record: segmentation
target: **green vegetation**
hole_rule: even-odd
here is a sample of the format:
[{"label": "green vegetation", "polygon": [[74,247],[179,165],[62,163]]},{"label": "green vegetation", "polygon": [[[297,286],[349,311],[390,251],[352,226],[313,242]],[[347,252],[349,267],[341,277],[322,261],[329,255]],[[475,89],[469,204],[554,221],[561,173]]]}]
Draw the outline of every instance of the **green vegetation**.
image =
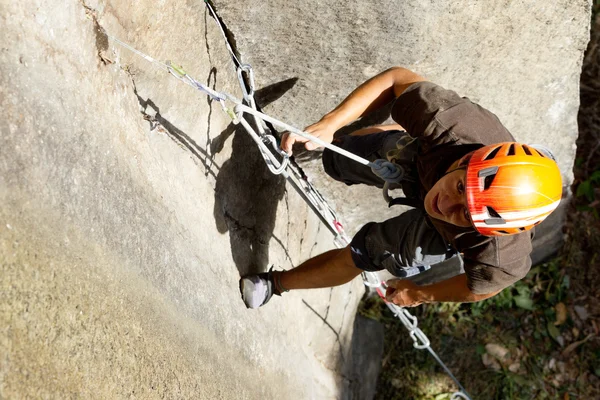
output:
[{"label": "green vegetation", "polygon": [[[497,399],[594,398],[599,396],[600,348],[591,340],[596,333],[589,317],[584,322],[573,308],[574,293],[571,289],[571,277],[566,273],[564,256],[560,256],[548,263],[533,268],[527,278],[490,299],[475,304],[456,304],[450,303],[431,305],[416,310],[422,329],[428,334],[434,348],[476,399]],[[379,320],[386,326],[386,343],[377,399],[445,399],[456,388],[426,352],[414,350],[403,326],[399,324],[377,297],[363,303],[362,314]]]},{"label": "green vegetation", "polygon": [[[433,347],[475,399],[600,399],[600,80],[600,0],[594,0],[595,25],[592,31],[592,40],[585,57],[581,80],[581,104],[578,118],[579,132],[577,156],[574,170],[573,197],[568,207],[564,245],[553,260],[533,268],[526,278],[488,300],[472,304],[457,304],[449,303],[424,306],[411,310],[419,319],[419,325],[429,337]],[[377,297],[363,301],[360,313],[383,322],[386,329],[385,347],[376,399],[448,399],[456,387],[427,352],[414,349],[405,329]]]}]

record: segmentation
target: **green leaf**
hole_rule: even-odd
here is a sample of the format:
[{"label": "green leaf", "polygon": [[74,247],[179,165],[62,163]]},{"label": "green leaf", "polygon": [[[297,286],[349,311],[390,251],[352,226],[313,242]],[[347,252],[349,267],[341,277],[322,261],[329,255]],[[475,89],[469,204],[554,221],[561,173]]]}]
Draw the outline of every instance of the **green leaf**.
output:
[{"label": "green leaf", "polygon": [[586,197],[588,201],[592,202],[594,199],[594,192],[593,187],[591,183],[591,181],[587,180],[582,182],[581,182],[579,186],[577,187],[576,196],[579,197],[585,196]]},{"label": "green leaf", "polygon": [[520,295],[514,297],[515,304],[520,308],[525,309],[531,311],[535,310],[534,303],[532,299],[527,295],[520,294]]},{"label": "green leaf", "polygon": [[552,338],[556,340],[560,333],[559,329],[556,327],[552,321],[548,321],[547,325],[547,329],[549,334]]},{"label": "green leaf", "polygon": [[531,383],[526,377],[516,374],[510,374],[510,378],[516,383],[520,386],[529,386],[532,384]]},{"label": "green leaf", "polygon": [[476,351],[478,355],[482,355],[486,353],[486,350],[484,345],[480,344],[479,343],[476,347]]},{"label": "green leaf", "polygon": [[594,182],[599,182],[600,180],[600,170],[597,170],[590,176],[588,180]]},{"label": "green leaf", "polygon": [[[546,316],[546,320],[550,320],[554,321],[555,319],[555,312],[553,308],[551,307],[544,309],[544,315]],[[552,304],[554,304],[553,302]]]},{"label": "green leaf", "polygon": [[530,291],[529,287],[521,282],[520,280],[516,285],[515,283],[515,288],[517,291],[519,295],[529,295]]},{"label": "green leaf", "polygon": [[563,278],[562,285],[564,288],[569,289],[570,285],[570,277],[567,275],[566,274]]}]

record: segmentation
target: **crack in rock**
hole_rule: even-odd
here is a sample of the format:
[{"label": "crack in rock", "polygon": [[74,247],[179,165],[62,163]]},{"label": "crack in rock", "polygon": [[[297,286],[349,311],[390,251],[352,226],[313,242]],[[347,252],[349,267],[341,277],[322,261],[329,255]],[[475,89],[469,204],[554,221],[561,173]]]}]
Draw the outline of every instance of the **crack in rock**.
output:
[{"label": "crack in rock", "polygon": [[109,41],[106,32],[103,28],[98,21],[97,14],[97,10],[96,10],[89,6],[82,0],[80,0],[80,3],[85,10],[85,13],[88,18],[91,19],[94,26],[95,40],[97,51],[97,55],[101,63],[104,65],[112,64],[114,62],[103,55],[109,48]]}]

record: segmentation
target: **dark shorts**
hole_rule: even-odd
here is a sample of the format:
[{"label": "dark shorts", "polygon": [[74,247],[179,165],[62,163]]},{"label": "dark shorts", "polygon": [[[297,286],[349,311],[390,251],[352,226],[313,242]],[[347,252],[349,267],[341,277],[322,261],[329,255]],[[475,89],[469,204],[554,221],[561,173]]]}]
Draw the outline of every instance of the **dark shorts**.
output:
[{"label": "dark shorts", "polygon": [[[356,266],[365,271],[377,271],[386,270],[396,277],[409,279],[418,284],[430,284],[444,280],[464,272],[463,263],[460,255],[446,243],[429,222],[424,209],[411,209],[395,217],[380,223],[371,222],[362,227],[351,241],[352,258]],[[407,132],[399,131],[387,131],[363,136],[344,136],[335,140],[334,144],[350,152],[372,161],[386,158],[386,153],[396,147],[396,142]],[[362,165],[326,148],[322,158],[325,172],[336,180],[350,185],[363,184],[383,188],[383,181],[371,172],[369,167]]]}]

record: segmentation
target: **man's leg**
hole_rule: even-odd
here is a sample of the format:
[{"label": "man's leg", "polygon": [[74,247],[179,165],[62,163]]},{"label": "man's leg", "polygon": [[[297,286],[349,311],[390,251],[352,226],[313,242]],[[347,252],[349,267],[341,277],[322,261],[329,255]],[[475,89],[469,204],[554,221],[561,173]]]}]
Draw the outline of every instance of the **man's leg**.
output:
[{"label": "man's leg", "polygon": [[361,136],[388,131],[406,131],[401,125],[397,124],[388,124],[386,125],[377,125],[359,129],[349,134],[349,136]]},{"label": "man's leg", "polygon": [[276,274],[275,281],[279,287],[277,288],[280,292],[289,290],[302,289],[322,288],[342,285],[350,281],[360,274],[363,271],[356,267],[351,257],[351,253],[350,246],[342,249],[334,249],[312,258],[306,261],[296,268],[286,271],[273,273]]},{"label": "man's leg", "polygon": [[[335,139],[332,144],[368,160],[373,161],[377,159],[386,159],[386,155],[389,150],[396,149],[396,144],[400,139],[409,134],[396,128],[402,128],[398,125],[385,125],[366,128],[356,131],[349,135],[343,136]],[[358,163],[329,149],[323,151],[322,161],[325,172],[333,179],[344,183],[348,185],[359,184],[364,184],[381,188],[383,187],[384,181],[372,172],[370,167]]]},{"label": "man's leg", "polygon": [[[275,271],[243,277],[240,281],[240,289],[244,302],[248,308],[257,308],[267,303],[274,293],[278,295],[287,290],[331,287],[345,284],[360,274],[362,270],[356,267],[352,259],[350,246],[343,249],[331,250],[308,260],[292,270],[280,272]],[[383,125],[362,129],[354,132],[350,135],[334,142],[349,151],[371,160],[385,157],[385,153],[388,149],[395,148],[395,144],[399,137],[406,134],[399,125]],[[323,160],[326,172],[335,179],[350,184],[363,183],[382,187],[383,181],[372,173],[370,169],[338,155],[326,149],[323,156]],[[332,168],[342,173],[338,175],[331,173]]]},{"label": "man's leg", "polygon": [[246,276],[240,279],[240,289],[244,303],[249,308],[257,308],[267,303],[274,294],[279,295],[287,290],[321,288],[337,286],[347,283],[360,274],[363,271],[356,267],[352,259],[350,247],[342,249],[331,250],[306,261],[296,268],[288,271],[270,271],[265,273]]}]

